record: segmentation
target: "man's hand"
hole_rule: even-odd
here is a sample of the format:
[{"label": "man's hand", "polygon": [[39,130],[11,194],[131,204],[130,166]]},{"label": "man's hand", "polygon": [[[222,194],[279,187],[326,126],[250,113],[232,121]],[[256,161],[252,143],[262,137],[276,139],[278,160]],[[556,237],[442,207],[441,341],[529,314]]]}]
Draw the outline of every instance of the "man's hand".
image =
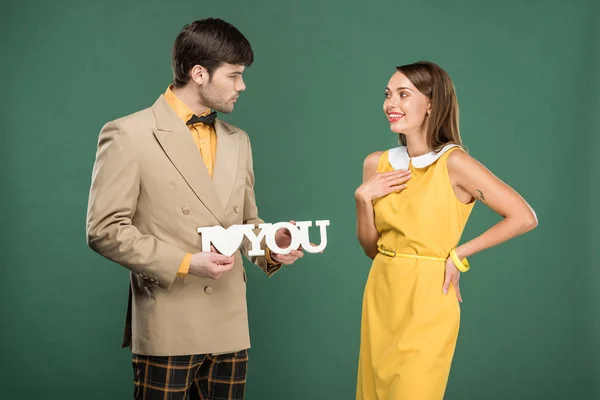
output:
[{"label": "man's hand", "polygon": [[[271,251],[271,256],[273,260],[280,263],[284,265],[291,265],[300,258],[302,258],[304,255],[303,251],[299,248],[291,251],[292,252],[288,254],[279,254]],[[287,248],[291,243],[291,233],[286,228],[281,228],[276,232],[275,237],[275,242],[279,248]],[[295,225],[295,221],[290,221],[290,223]]]},{"label": "man's hand", "polygon": [[212,245],[211,248],[211,252],[199,252],[194,254],[190,263],[189,274],[217,280],[223,273],[232,270],[235,260],[233,256],[226,256],[218,253]]}]

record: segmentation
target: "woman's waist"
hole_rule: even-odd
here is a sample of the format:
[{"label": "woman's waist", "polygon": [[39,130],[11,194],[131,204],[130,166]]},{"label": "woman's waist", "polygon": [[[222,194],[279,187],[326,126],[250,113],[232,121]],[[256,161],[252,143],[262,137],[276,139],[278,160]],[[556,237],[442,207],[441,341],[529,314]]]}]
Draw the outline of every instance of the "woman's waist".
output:
[{"label": "woman's waist", "polygon": [[405,258],[420,259],[424,260],[445,262],[449,254],[450,250],[446,251],[438,249],[437,250],[426,248],[404,247],[405,246],[397,247],[386,246],[382,244],[378,244],[378,252],[383,256],[391,258]]}]

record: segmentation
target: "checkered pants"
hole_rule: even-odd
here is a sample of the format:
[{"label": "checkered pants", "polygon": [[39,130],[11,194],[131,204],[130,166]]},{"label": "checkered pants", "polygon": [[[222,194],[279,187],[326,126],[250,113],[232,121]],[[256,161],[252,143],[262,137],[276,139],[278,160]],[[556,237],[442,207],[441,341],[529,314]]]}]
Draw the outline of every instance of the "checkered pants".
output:
[{"label": "checkered pants", "polygon": [[209,354],[178,356],[157,356],[133,355],[132,360],[134,375],[134,400],[243,400],[245,390],[248,355],[247,350],[214,356]]}]

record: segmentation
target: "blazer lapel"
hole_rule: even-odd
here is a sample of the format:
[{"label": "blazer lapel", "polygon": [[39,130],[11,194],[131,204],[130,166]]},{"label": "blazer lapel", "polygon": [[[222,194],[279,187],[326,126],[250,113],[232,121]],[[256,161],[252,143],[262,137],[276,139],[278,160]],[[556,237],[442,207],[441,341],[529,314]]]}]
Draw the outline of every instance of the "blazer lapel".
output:
[{"label": "blazer lapel", "polygon": [[215,122],[215,127],[217,139],[215,167],[213,174],[213,183],[223,209],[226,209],[234,186],[237,173],[239,158],[239,136],[233,133],[230,128],[217,119]]},{"label": "blazer lapel", "polygon": [[157,124],[154,134],[166,154],[198,198],[224,227],[228,227],[228,223],[223,207],[215,190],[213,184],[199,152],[186,125],[182,122],[161,95],[152,108],[156,118]]}]

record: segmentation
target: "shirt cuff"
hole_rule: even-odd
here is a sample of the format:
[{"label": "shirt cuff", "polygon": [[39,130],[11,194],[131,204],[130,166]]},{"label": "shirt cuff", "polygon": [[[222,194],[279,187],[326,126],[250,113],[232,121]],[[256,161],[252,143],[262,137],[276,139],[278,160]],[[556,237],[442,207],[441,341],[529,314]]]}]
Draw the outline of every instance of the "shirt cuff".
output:
[{"label": "shirt cuff", "polygon": [[271,250],[267,247],[265,247],[265,255],[267,262],[268,266],[277,266],[281,264],[273,259],[271,255]]},{"label": "shirt cuff", "polygon": [[191,262],[192,254],[188,253],[186,253],[183,260],[177,273],[177,277],[185,278],[188,274]]}]

